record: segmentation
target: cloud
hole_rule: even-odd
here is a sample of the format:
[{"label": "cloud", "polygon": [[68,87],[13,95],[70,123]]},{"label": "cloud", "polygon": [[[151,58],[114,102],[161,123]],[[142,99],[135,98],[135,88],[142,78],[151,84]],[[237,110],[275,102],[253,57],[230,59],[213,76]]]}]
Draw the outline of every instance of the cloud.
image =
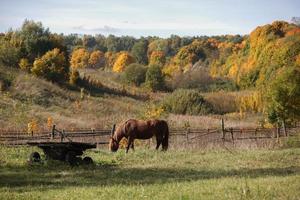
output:
[{"label": "cloud", "polygon": [[116,33],[120,32],[120,30],[116,28],[106,25],[105,25],[102,27],[87,27],[83,25],[78,25],[80,26],[74,26],[73,29],[77,31],[80,31],[95,32],[112,33]]}]

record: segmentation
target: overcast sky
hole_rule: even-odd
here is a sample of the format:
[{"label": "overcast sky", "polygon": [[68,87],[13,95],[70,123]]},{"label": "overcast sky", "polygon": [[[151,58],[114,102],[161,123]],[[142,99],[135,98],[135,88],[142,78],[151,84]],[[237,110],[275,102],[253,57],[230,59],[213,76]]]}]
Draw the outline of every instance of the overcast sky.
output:
[{"label": "overcast sky", "polygon": [[42,22],[45,27],[49,27],[51,32],[64,33],[97,34],[131,35],[135,37],[153,35],[164,37],[174,34],[183,36],[233,34],[247,34],[257,26],[266,24],[276,20],[282,20],[289,21],[292,17],[300,15],[300,0],[47,0],[0,0],[0,32],[4,32],[11,28],[18,28],[26,18]]}]

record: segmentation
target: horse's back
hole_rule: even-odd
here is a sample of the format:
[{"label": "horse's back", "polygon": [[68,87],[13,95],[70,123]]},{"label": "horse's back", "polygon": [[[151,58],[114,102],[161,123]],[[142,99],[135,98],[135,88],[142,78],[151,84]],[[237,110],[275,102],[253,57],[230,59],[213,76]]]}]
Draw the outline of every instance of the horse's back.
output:
[{"label": "horse's back", "polygon": [[125,125],[128,132],[130,132],[135,138],[140,139],[148,139],[152,137],[154,135],[161,134],[159,133],[163,130],[166,130],[168,127],[167,122],[163,120],[149,120],[145,121],[132,119],[128,119],[130,120],[127,120]]}]

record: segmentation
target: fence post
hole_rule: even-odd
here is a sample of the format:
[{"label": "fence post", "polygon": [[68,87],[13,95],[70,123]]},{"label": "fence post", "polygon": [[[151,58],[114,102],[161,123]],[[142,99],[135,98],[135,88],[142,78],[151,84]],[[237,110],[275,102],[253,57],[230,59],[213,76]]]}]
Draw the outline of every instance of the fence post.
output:
[{"label": "fence post", "polygon": [[186,144],[190,143],[189,142],[189,137],[188,137],[190,130],[191,129],[187,128],[186,133]]},{"label": "fence post", "polygon": [[63,142],[65,132],[64,128],[61,133],[61,142]]},{"label": "fence post", "polygon": [[231,136],[231,138],[234,145],[234,137],[233,132],[233,128],[230,128]]},{"label": "fence post", "polygon": [[224,120],[222,117],[221,121],[221,125],[222,137],[223,141],[225,138],[225,133],[224,124]]},{"label": "fence post", "polygon": [[277,123],[276,128],[276,134],[277,142],[279,142],[279,138],[280,130],[279,123]]},{"label": "fence post", "polygon": [[54,138],[55,132],[55,125],[53,125],[52,128],[51,136],[51,140],[55,139]]},{"label": "fence post", "polygon": [[288,136],[288,134],[286,128],[285,120],[282,121],[282,122],[284,134],[287,138]]}]

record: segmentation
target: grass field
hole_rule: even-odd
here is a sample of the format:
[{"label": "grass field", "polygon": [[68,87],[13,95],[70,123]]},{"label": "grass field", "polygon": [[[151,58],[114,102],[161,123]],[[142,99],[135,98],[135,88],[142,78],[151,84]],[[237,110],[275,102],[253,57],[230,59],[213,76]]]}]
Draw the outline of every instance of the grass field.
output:
[{"label": "grass field", "polygon": [[16,148],[0,147],[0,199],[299,199],[300,195],[300,148],[269,150],[247,150],[230,152],[223,150],[200,151],[200,150],[158,152],[147,149],[139,149],[126,155],[123,150],[113,154],[104,150],[96,150],[88,151],[87,154],[93,157],[96,164],[92,166],[71,167],[60,162],[50,161],[30,166],[26,161],[28,154],[32,151],[37,149],[29,147],[20,147]]}]

